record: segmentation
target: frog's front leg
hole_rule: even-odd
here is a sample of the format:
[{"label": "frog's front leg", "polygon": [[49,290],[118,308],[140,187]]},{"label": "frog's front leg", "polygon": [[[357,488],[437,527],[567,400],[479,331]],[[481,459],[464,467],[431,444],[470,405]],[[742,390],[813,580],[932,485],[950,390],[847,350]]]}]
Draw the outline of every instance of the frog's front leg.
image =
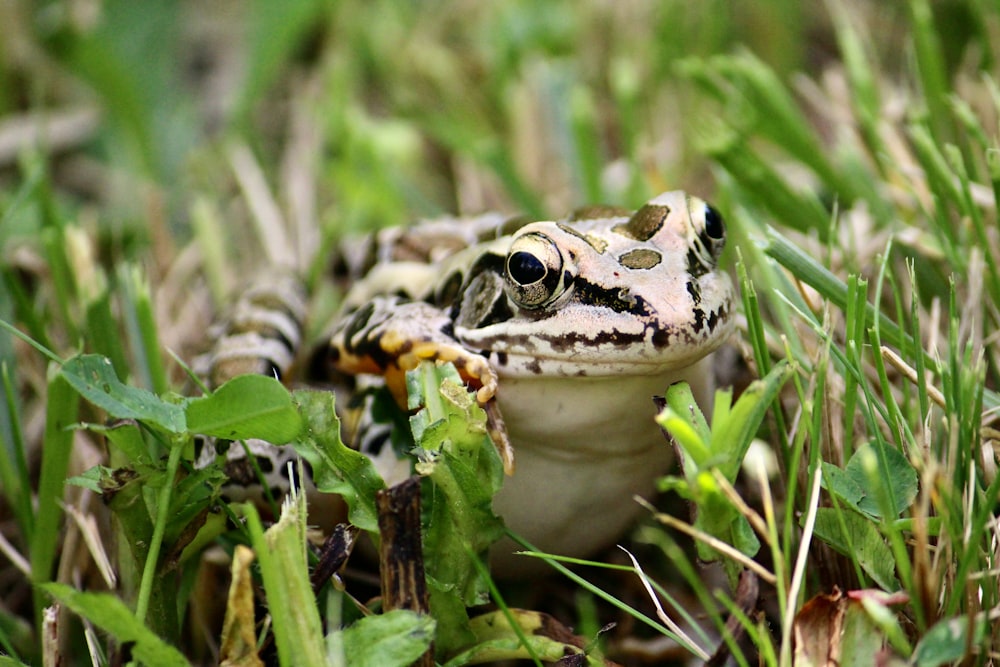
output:
[{"label": "frog's front leg", "polygon": [[351,374],[374,374],[383,376],[387,386],[401,406],[406,406],[405,372],[416,368],[421,361],[452,362],[467,385],[476,390],[476,399],[487,415],[487,425],[490,436],[497,448],[507,474],[513,474],[513,450],[495,398],[498,384],[496,372],[485,357],[464,347],[453,337],[453,322],[447,313],[426,302],[410,301],[398,296],[379,296],[345,317],[335,330],[330,341],[331,361],[340,371]]}]

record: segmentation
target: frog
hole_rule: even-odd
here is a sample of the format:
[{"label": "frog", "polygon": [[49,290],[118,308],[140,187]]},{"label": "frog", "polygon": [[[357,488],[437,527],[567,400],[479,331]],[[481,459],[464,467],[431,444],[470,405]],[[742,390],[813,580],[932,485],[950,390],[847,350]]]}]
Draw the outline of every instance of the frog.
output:
[{"label": "frog", "polygon": [[[675,459],[655,420],[654,398],[674,382],[687,381],[699,405],[708,410],[714,386],[711,355],[733,334],[735,287],[719,261],[726,242],[726,225],[717,208],[680,190],[660,194],[635,210],[593,205],[552,221],[492,214],[428,221],[413,227],[390,228],[341,251],[342,274],[355,276],[321,346],[326,364],[338,373],[381,381],[405,406],[405,372],[426,361],[453,364],[487,415],[488,429],[507,474],[493,507],[509,529],[544,552],[584,558],[619,538],[643,511],[633,496],[650,496]],[[496,572],[515,573],[526,568],[513,543],[505,540],[490,551]],[[374,459],[384,461],[387,453],[373,445],[355,444]],[[395,465],[397,477],[409,469]]]}]

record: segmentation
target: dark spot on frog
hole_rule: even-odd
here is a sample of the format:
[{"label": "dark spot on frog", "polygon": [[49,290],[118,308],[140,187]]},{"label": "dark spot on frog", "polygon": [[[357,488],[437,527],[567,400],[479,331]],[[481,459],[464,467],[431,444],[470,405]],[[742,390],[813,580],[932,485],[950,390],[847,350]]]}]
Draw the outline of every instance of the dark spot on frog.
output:
[{"label": "dark spot on frog", "polygon": [[358,345],[351,345],[348,338],[347,351],[351,354],[358,357],[368,358],[380,368],[385,369],[393,362],[393,355],[388,354],[381,344],[381,334],[373,337],[367,337],[361,340]]},{"label": "dark spot on frog", "polygon": [[[294,354],[298,347],[298,340],[292,340],[280,329],[272,327],[260,326],[257,330],[258,334],[265,338],[278,341],[288,350]],[[296,326],[294,322],[289,323],[294,327]],[[241,331],[237,328],[234,333]]]},{"label": "dark spot on frog", "polygon": [[701,296],[700,287],[696,281],[688,281],[686,285],[686,291],[690,294],[695,305],[700,305],[702,297]]},{"label": "dark spot on frog", "polygon": [[637,248],[621,255],[618,260],[621,265],[627,268],[635,270],[646,270],[651,269],[660,264],[662,260],[662,255],[658,252],[649,248]]},{"label": "dark spot on frog", "polygon": [[717,310],[710,311],[707,316],[703,310],[699,308],[694,310],[694,321],[693,330],[697,333],[701,333],[702,329],[707,326],[708,333],[714,332],[719,323],[725,319],[727,313],[725,305],[721,305]]},{"label": "dark spot on frog", "polygon": [[214,448],[217,455],[221,455],[227,453],[233,441],[222,438],[217,438],[214,442]]},{"label": "dark spot on frog", "polygon": [[496,358],[498,365],[502,366],[506,366],[509,360],[508,353],[504,352],[499,352],[496,354]]},{"label": "dark spot on frog", "polygon": [[606,344],[610,344],[619,347],[626,347],[644,340],[646,334],[642,333],[627,334],[616,331],[604,331],[592,336],[574,332],[567,333],[556,339],[551,340],[550,344],[555,351],[565,352],[583,344],[590,348]]},{"label": "dark spot on frog", "polygon": [[349,346],[353,338],[364,330],[375,311],[375,306],[374,302],[369,302],[360,308],[351,315],[344,333],[344,337]]},{"label": "dark spot on frog", "polygon": [[718,324],[725,319],[727,311],[725,305],[719,307],[719,309],[712,312],[708,321],[709,331],[714,331]]},{"label": "dark spot on frog", "polygon": [[455,339],[456,337],[454,331],[454,324],[451,320],[447,320],[440,328],[439,331],[445,336],[451,339]]},{"label": "dark spot on frog", "polygon": [[699,308],[695,308],[693,311],[694,320],[693,329],[696,333],[701,333],[703,327],[705,323],[705,313],[703,309]]},{"label": "dark spot on frog", "polygon": [[[269,456],[257,455],[255,458],[262,473],[267,474],[274,471],[274,465],[272,460]],[[284,471],[283,474],[288,475]]]},{"label": "dark spot on frog", "polygon": [[[283,459],[277,467],[281,477],[285,479],[289,479],[289,466],[287,465],[289,461],[295,461],[295,459],[290,457],[282,457]],[[273,469],[273,465],[270,459],[267,460],[268,469],[266,469],[263,463],[264,456],[258,456],[256,457],[261,468],[262,472],[270,472],[270,469]],[[306,474],[311,480],[312,476],[312,470],[311,466],[307,461],[303,460],[304,468]],[[294,468],[297,476],[297,461]]]},{"label": "dark spot on frog", "polygon": [[617,313],[626,313],[646,318],[652,314],[643,298],[631,295],[627,288],[620,287],[606,288],[577,277],[575,284],[575,299],[580,303],[608,308]]},{"label": "dark spot on frog", "polygon": [[282,380],[282,375],[281,368],[276,361],[269,359],[264,359],[265,363],[267,363],[267,371],[264,375],[268,375],[280,381]]},{"label": "dark spot on frog", "polygon": [[240,459],[228,460],[223,467],[224,474],[237,486],[246,486],[257,483],[257,477],[255,472],[249,462],[245,457]]},{"label": "dark spot on frog", "polygon": [[[295,329],[299,328],[299,321],[301,316],[291,304],[284,300],[275,298],[273,295],[265,293],[251,296],[248,300],[250,304],[271,312],[280,314],[289,321],[290,328]],[[251,325],[264,335],[271,337],[276,337],[281,332],[275,331],[271,333],[273,329],[258,321],[254,321]],[[237,325],[234,331],[248,330],[248,328]]]},{"label": "dark spot on frog", "polygon": [[662,227],[667,217],[670,213],[670,207],[662,205],[646,204],[635,212],[628,221],[614,226],[611,230],[628,238],[640,241],[646,241],[652,238]]},{"label": "dark spot on frog", "polygon": [[670,343],[671,330],[663,328],[654,328],[652,338],[653,347],[660,348],[667,347]]},{"label": "dark spot on frog", "polygon": [[692,247],[688,250],[687,257],[687,271],[690,276],[694,278],[698,278],[708,273],[710,269],[699,255],[694,247]]}]

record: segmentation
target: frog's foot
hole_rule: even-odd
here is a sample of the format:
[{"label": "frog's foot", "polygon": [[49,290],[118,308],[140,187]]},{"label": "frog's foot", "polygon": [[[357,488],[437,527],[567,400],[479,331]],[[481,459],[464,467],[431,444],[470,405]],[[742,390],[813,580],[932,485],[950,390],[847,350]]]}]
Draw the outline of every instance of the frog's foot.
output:
[{"label": "frog's foot", "polygon": [[476,402],[486,411],[488,432],[499,452],[506,474],[513,474],[513,450],[495,398],[498,386],[498,377],[486,358],[462,346],[450,334],[452,322],[444,313],[427,303],[405,301],[397,297],[379,297],[349,317],[331,338],[330,346],[334,364],[343,372],[354,374],[363,373],[381,375],[399,404],[406,408],[405,373],[414,369],[423,361],[436,361],[453,364],[466,384],[476,392]]},{"label": "frog's foot", "polygon": [[[460,346],[431,341],[420,341],[412,345],[410,352],[400,355],[395,361],[402,372],[414,369],[423,361],[436,361],[453,364],[466,384],[476,389],[476,401],[487,415],[487,429],[491,439],[498,450],[506,474],[511,475],[514,471],[514,454],[500,410],[495,398],[498,385],[498,381],[495,371],[484,357],[472,353]],[[391,336],[383,336],[383,343],[387,337],[392,343]],[[407,343],[403,342],[399,349],[405,348]]]}]

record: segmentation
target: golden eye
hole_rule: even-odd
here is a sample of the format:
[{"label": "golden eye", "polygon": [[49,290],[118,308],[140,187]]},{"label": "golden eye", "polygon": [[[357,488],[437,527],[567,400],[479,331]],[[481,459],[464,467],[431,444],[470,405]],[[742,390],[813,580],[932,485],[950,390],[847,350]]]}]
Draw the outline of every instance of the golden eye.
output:
[{"label": "golden eye", "polygon": [[520,307],[528,309],[540,308],[550,303],[566,290],[566,279],[563,275],[563,259],[555,243],[548,237],[539,233],[529,233],[514,239],[505,263],[505,282],[508,296]]}]

